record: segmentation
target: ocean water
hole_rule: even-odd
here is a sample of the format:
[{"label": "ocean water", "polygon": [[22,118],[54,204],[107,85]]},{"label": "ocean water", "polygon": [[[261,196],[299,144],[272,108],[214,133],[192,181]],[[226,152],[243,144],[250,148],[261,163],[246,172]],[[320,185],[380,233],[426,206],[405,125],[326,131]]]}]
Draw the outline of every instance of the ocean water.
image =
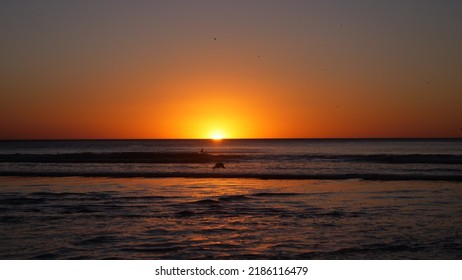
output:
[{"label": "ocean water", "polygon": [[[364,140],[327,139],[323,140],[225,140],[221,141],[203,140],[149,140],[125,141],[0,141],[0,175],[98,176],[131,177],[135,176],[146,177],[236,178],[285,179],[331,179],[428,180],[462,181],[462,139],[440,139]],[[212,169],[216,162],[224,162],[225,169]]]},{"label": "ocean water", "polygon": [[[219,141],[197,140],[106,141],[0,141],[0,259],[462,259],[462,142],[456,139],[422,140],[365,140],[227,140]],[[223,162],[226,168],[211,168],[218,162]]]}]

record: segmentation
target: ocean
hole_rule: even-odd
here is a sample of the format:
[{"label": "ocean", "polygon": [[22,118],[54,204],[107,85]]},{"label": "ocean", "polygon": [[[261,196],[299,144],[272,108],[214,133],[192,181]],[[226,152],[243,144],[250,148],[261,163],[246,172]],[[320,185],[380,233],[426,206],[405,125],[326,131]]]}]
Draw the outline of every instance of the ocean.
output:
[{"label": "ocean", "polygon": [[[132,140],[0,141],[0,259],[462,259],[462,139],[226,139],[221,141],[205,140]],[[212,168],[218,163],[223,163],[224,168]]]}]

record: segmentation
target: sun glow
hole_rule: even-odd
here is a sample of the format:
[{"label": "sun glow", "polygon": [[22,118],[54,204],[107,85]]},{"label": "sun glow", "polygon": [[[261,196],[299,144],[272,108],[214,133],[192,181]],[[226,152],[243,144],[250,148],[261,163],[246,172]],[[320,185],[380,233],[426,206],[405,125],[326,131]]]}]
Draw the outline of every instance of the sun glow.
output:
[{"label": "sun glow", "polygon": [[211,135],[211,139],[218,141],[223,139],[224,137],[223,133],[219,132],[213,132]]}]

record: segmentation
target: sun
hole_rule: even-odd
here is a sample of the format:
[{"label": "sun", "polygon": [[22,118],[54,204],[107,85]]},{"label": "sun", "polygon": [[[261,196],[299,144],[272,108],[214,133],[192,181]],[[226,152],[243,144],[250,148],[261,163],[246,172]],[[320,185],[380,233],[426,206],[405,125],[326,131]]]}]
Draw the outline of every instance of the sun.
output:
[{"label": "sun", "polygon": [[223,139],[223,136],[220,134],[213,134],[212,137],[212,139],[218,141]]},{"label": "sun", "polygon": [[223,139],[224,137],[223,133],[219,132],[213,132],[211,135],[211,139],[216,140],[214,141],[219,141]]}]

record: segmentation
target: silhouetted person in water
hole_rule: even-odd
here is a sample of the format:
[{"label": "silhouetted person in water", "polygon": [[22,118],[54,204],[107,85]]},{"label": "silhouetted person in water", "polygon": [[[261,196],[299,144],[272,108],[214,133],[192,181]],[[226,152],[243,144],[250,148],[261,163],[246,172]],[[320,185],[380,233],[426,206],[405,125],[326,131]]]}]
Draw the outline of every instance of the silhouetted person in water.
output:
[{"label": "silhouetted person in water", "polygon": [[224,163],[218,162],[220,163],[216,163],[214,167],[213,168],[213,169],[220,168],[225,168]]},{"label": "silhouetted person in water", "polygon": [[204,149],[201,149],[200,153],[205,153]]}]

